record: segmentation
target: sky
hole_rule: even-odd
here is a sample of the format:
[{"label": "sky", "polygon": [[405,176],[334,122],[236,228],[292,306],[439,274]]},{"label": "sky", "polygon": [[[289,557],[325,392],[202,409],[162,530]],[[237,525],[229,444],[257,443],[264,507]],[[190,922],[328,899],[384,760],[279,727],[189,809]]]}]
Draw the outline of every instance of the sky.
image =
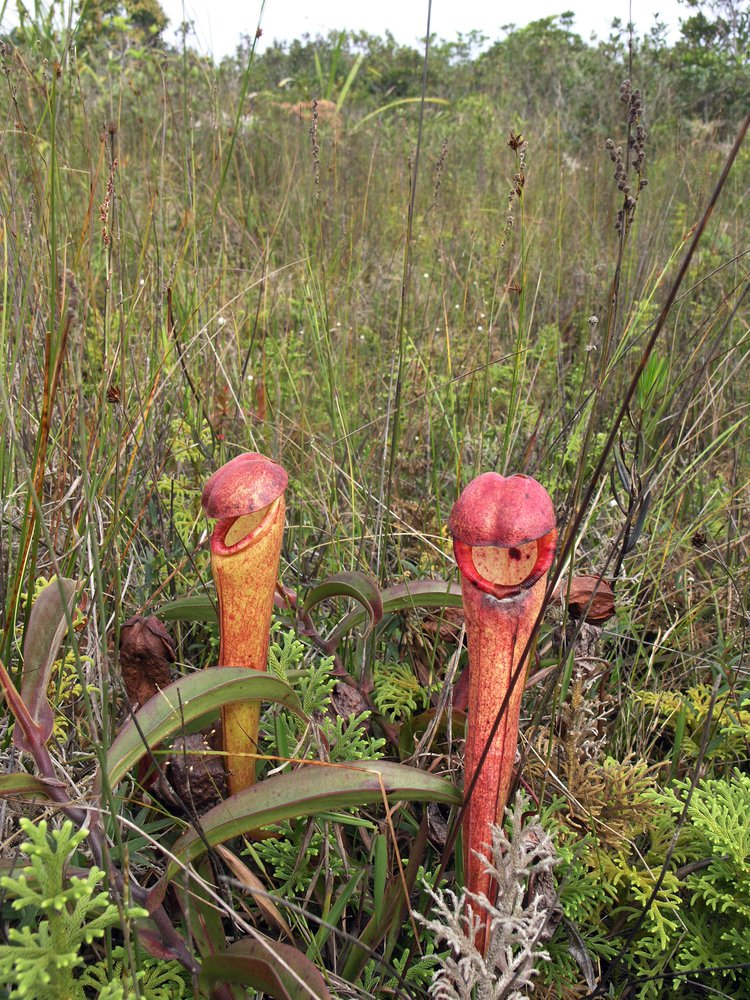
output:
[{"label": "sky", "polygon": [[[572,10],[575,14],[575,29],[587,40],[593,31],[599,37],[607,37],[612,18],[618,17],[624,22],[633,21],[638,34],[644,34],[653,26],[655,14],[671,28],[670,39],[677,38],[680,20],[688,15],[688,9],[676,0],[607,0],[526,0],[522,3],[499,3],[494,0],[433,0],[431,30],[437,36],[450,40],[473,29],[480,29],[493,41],[502,36],[501,27],[512,22],[520,27],[534,20]],[[381,36],[388,28],[400,43],[416,45],[425,34],[428,0],[266,0],[261,20],[263,34],[259,44],[259,52],[274,39],[290,41],[305,34],[326,34],[329,30],[362,29]],[[186,19],[194,22],[195,36],[190,43],[204,54],[213,53],[217,59],[233,53],[242,34],[254,35],[261,10],[260,0],[160,0],[173,28]]]}]

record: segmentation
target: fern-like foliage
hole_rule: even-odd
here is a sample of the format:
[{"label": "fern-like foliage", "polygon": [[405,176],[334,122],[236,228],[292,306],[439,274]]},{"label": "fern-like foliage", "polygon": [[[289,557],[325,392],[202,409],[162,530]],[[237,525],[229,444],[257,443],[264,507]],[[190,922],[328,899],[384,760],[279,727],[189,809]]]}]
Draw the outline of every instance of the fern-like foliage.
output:
[{"label": "fern-like foliage", "polygon": [[[39,1000],[84,1000],[87,994],[76,970],[85,963],[84,949],[110,929],[121,926],[122,913],[100,887],[106,874],[100,869],[93,866],[85,878],[74,876],[66,878],[66,866],[70,857],[87,835],[87,830],[74,831],[72,822],[66,821],[61,828],[50,832],[44,819],[36,825],[25,817],[19,822],[28,840],[20,846],[31,862],[15,876],[3,876],[0,885],[12,898],[12,908],[19,911],[28,908],[38,916],[36,926],[11,927],[8,933],[9,944],[0,946],[0,979],[9,991],[9,997]],[[109,984],[105,996],[109,1000],[124,996],[120,984]],[[124,907],[126,917],[148,916],[141,907]]]},{"label": "fern-like foliage", "polygon": [[271,640],[268,661],[268,670],[285,682],[289,682],[289,672],[301,666],[306,649],[305,644],[299,640],[293,630],[282,631],[281,622],[274,621],[271,626]]},{"label": "fern-like foliage", "polygon": [[[541,977],[550,998],[575,996],[584,974],[590,985],[607,969],[607,960],[624,951],[615,968],[610,970],[612,995],[627,995],[639,1000],[664,1000],[669,997],[693,1000],[709,995],[731,996],[735,1000],[750,1000],[750,787],[750,776],[738,770],[723,778],[704,778],[691,793],[685,820],[675,840],[676,823],[684,810],[691,783],[688,778],[664,789],[657,784],[659,770],[632,756],[620,761],[608,756],[594,721],[601,713],[597,692],[581,672],[574,674],[560,726],[538,737],[527,771],[533,782],[552,776],[565,795],[553,799],[543,812],[543,825],[552,835],[561,863],[556,872],[560,902],[568,922],[548,945],[551,961],[543,966]],[[746,755],[750,718],[749,699],[725,692],[714,699],[712,688],[700,684],[684,692],[637,693],[631,697],[653,708],[666,733],[673,733],[683,759],[696,757],[708,724],[709,734],[707,760],[721,761]]]},{"label": "fern-like foliage", "polygon": [[[52,663],[47,698],[54,711],[53,739],[63,742],[68,736],[72,725],[69,715],[83,693],[83,688],[78,670],[77,659],[84,665],[90,665],[94,663],[91,657],[81,655],[77,656],[69,649],[66,654]],[[19,607],[28,612],[42,591],[57,579],[53,574],[49,579],[43,576],[38,576],[29,592],[21,592]],[[22,649],[25,615],[18,613],[14,631],[14,640],[19,653]],[[85,616],[79,607],[75,606],[72,610],[72,621],[75,628],[83,627]],[[88,691],[93,694],[98,693],[97,687],[89,686]]]},{"label": "fern-like foliage", "polygon": [[746,757],[747,743],[750,733],[750,696],[738,700],[735,693],[726,691],[714,700],[712,688],[707,685],[696,685],[683,692],[670,690],[654,692],[648,691],[633,693],[633,699],[639,704],[652,708],[662,727],[674,736],[680,731],[680,751],[688,761],[695,760],[699,754],[702,737],[711,711],[711,735],[705,754],[705,760],[734,760]]},{"label": "fern-like foliage", "polygon": [[346,720],[340,716],[325,719],[321,727],[329,747],[328,757],[330,762],[335,763],[353,762],[359,760],[382,759],[385,740],[381,738],[374,738],[367,733],[364,726],[370,715],[369,711],[357,715],[350,715]]},{"label": "fern-like foliage", "polygon": [[435,978],[436,969],[440,968],[446,959],[446,954],[436,952],[435,943],[429,940],[424,943],[422,954],[415,958],[408,948],[392,960],[392,966],[400,975],[393,977],[384,976],[381,963],[372,959],[363,970],[361,982],[362,991],[373,996],[386,996],[395,995],[399,988],[400,978],[406,968],[402,987],[426,990]]},{"label": "fern-like foliage", "polygon": [[317,822],[298,823],[293,826],[288,823],[280,824],[279,837],[258,842],[249,849],[249,853],[271,874],[280,893],[301,894],[306,891],[323,861],[326,873],[332,877],[341,877],[344,873],[344,863],[338,854],[326,831],[320,830]]},{"label": "fern-like foliage", "polygon": [[122,997],[128,1000],[136,995],[134,978],[137,982],[139,996],[145,1000],[182,1000],[192,995],[186,980],[186,970],[176,962],[149,958],[142,959],[141,966],[134,977],[128,970],[125,950],[119,946],[112,949],[110,957],[111,963],[109,967],[104,961],[88,966],[81,978],[81,984],[88,989],[95,991],[99,1000],[118,1000]]},{"label": "fern-like foliage", "polygon": [[[750,1000],[750,978],[746,975],[750,956],[750,776],[736,770],[728,779],[706,779],[694,789],[676,847],[656,898],[651,901],[637,938],[631,944],[624,961],[629,978],[645,978],[633,994],[640,1000],[656,1000],[677,994],[686,1000],[716,994],[739,1000]],[[636,917],[648,901],[664,861],[667,846],[691,783],[686,780],[657,794],[660,821],[653,823],[654,835],[638,857],[627,857],[623,851],[603,865],[604,874],[617,889],[620,908],[614,912]],[[686,974],[662,981],[655,977],[661,972]]]},{"label": "fern-like foliage", "polygon": [[291,630],[283,631],[279,623],[274,623],[268,661],[269,671],[292,686],[300,697],[305,714],[313,720],[312,727],[306,727],[297,716],[282,710],[278,720],[284,740],[295,758],[320,759],[323,755],[329,762],[342,763],[365,759],[379,759],[386,740],[370,736],[364,727],[371,713],[351,714],[347,718],[329,713],[333,691],[339,681],[333,673],[334,657],[311,657],[305,662],[306,646]]},{"label": "fern-like foliage", "polygon": [[424,708],[428,703],[430,691],[423,686],[407,664],[395,662],[385,663],[376,660],[373,670],[373,700],[379,711],[393,722],[398,722]]},{"label": "fern-like foliage", "polygon": [[697,853],[710,860],[708,866],[691,873],[686,880],[688,905],[685,909],[685,920],[689,933],[681,939],[674,965],[680,971],[702,972],[696,979],[711,990],[742,1000],[750,999],[750,978],[746,968],[737,967],[750,962],[750,775],[735,771],[729,780],[713,779],[704,781],[695,790],[689,807],[690,833]]}]

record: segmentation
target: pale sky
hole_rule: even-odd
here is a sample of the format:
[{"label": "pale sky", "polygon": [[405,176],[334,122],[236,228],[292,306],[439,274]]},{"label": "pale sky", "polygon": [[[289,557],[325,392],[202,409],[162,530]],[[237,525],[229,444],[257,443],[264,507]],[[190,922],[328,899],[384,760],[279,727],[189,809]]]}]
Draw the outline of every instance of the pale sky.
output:
[{"label": "pale sky", "polygon": [[[502,36],[500,26],[510,23],[522,26],[530,21],[571,10],[575,12],[575,29],[587,40],[592,32],[606,38],[613,17],[618,17],[625,23],[632,19],[638,34],[644,34],[653,26],[655,14],[672,29],[670,39],[677,37],[680,18],[686,18],[691,11],[676,0],[570,0],[528,0],[521,3],[500,3],[489,0],[433,0],[431,30],[440,37],[453,40],[458,33],[480,28],[493,41]],[[261,21],[263,33],[258,50],[275,39],[290,40],[308,33],[312,36],[335,29],[362,29],[381,36],[388,28],[400,43],[416,45],[425,32],[428,0],[267,0]],[[254,35],[261,9],[261,0],[160,0],[171,22],[170,30],[186,19],[194,21],[196,38],[191,43],[203,53],[213,52],[217,58],[233,53],[241,34]]]}]

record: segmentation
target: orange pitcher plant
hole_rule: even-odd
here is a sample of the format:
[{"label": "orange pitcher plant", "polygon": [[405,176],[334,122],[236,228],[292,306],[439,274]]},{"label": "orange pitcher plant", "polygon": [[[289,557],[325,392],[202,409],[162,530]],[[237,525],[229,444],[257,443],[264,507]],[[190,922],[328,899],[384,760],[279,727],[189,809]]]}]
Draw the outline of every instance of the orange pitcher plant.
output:
[{"label": "orange pitcher plant", "polygon": [[[284,492],[289,476],[280,465],[257,453],[245,453],[231,460],[210,477],[203,491],[202,504],[208,517],[218,519],[211,538],[211,562],[218,600],[220,631],[219,666],[242,666],[261,671],[267,670],[269,635],[285,518]],[[260,709],[259,702],[237,702],[225,706],[222,711],[223,739],[230,795],[254,785]]]},{"label": "orange pitcher plant", "polygon": [[[510,788],[518,736],[520,711],[526,671],[521,663],[542,605],[547,574],[554,554],[557,537],[553,504],[546,490],[532,478],[522,475],[505,478],[491,471],[474,479],[464,490],[452,509],[449,523],[460,573],[469,658],[469,698],[465,758],[465,789],[469,789],[480,768],[463,820],[465,884],[469,893],[484,894],[494,903],[493,883],[481,858],[492,840],[490,826],[501,823]],[[486,949],[488,928],[485,922],[478,935],[477,945],[482,952]],[[493,738],[489,739],[499,710],[507,697],[507,707]]]}]

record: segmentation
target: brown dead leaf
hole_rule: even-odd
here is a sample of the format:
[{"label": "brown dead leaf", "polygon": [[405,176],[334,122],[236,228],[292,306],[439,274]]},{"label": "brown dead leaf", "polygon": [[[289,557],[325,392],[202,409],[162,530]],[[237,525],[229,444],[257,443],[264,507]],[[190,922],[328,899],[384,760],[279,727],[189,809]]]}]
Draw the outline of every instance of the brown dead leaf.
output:
[{"label": "brown dead leaf", "polygon": [[339,682],[332,691],[330,713],[333,718],[340,717],[345,720],[354,715],[360,715],[370,708],[367,701],[358,688],[344,682]]},{"label": "brown dead leaf", "polygon": [[215,849],[238,881],[248,888],[253,895],[256,903],[270,925],[284,933],[292,941],[293,935],[291,929],[274,903],[267,896],[268,889],[254,873],[232,852],[223,845],[217,845]]},{"label": "brown dead leaf", "polygon": [[266,420],[268,407],[268,400],[265,383],[262,377],[259,377],[255,384],[254,401],[254,418],[258,423],[262,423]]},{"label": "brown dead leaf", "polygon": [[565,580],[559,587],[557,593],[558,599],[567,600],[570,616],[576,618],[583,617],[586,622],[596,625],[600,625],[615,614],[615,600],[613,591],[609,583],[597,576],[591,575],[581,575],[573,577],[569,585]]},{"label": "brown dead leaf", "polygon": [[155,786],[156,793],[175,810],[193,812],[200,815],[223,798],[226,792],[226,774],[221,754],[212,754],[205,733],[196,733],[174,739],[170,754],[165,759],[161,774]]},{"label": "brown dead leaf", "polygon": [[175,643],[166,628],[155,616],[145,617],[136,615],[123,624],[120,636],[120,665],[125,687],[133,708],[143,705],[159,690],[169,684],[171,679],[171,665],[175,659]]}]

